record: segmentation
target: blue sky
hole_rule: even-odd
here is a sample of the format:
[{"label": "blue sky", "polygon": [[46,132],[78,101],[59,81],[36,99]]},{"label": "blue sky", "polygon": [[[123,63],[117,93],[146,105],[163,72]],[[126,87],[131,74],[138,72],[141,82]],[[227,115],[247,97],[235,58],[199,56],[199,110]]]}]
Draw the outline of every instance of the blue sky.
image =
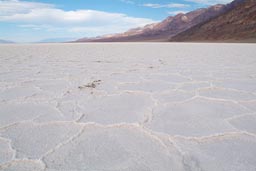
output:
[{"label": "blue sky", "polygon": [[219,3],[223,4],[231,2],[233,0],[0,0],[0,39],[4,39],[19,42],[33,42],[51,38],[73,38],[92,37],[100,35],[116,33],[125,31],[131,28],[140,27],[152,23],[160,21],[171,15],[174,15],[178,13],[184,13],[196,9]]}]

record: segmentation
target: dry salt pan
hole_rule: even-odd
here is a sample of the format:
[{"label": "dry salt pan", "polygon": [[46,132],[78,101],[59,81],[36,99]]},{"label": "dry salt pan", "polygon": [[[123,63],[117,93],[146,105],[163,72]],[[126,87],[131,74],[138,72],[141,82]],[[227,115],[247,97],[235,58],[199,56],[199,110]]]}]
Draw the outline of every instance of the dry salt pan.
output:
[{"label": "dry salt pan", "polygon": [[105,44],[97,43],[87,44],[48,44],[26,45],[0,45],[0,170],[7,171],[15,170],[26,171],[62,171],[67,170],[82,171],[165,171],[169,170],[182,171],[190,170],[225,171],[256,171],[256,92],[256,45],[250,44],[152,43],[111,43]]}]

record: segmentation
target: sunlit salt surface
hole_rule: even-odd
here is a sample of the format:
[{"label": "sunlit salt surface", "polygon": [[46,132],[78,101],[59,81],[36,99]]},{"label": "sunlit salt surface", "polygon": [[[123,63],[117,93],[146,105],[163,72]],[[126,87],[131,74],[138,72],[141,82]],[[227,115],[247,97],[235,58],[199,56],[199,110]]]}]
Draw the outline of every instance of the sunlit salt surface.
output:
[{"label": "sunlit salt surface", "polygon": [[8,171],[159,171],[256,171],[256,44],[211,44],[169,43],[96,43],[94,44],[45,44],[23,45],[0,45],[0,170]]}]

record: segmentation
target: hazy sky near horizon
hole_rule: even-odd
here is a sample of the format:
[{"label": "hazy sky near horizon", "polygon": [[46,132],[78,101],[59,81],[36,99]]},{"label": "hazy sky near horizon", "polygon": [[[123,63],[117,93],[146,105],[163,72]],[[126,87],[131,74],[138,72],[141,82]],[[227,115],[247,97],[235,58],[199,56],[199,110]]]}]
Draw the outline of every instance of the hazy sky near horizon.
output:
[{"label": "hazy sky near horizon", "polygon": [[44,39],[57,38],[73,38],[92,37],[100,35],[122,32],[129,29],[160,21],[169,16],[179,13],[185,13],[200,8],[215,4],[223,4],[231,2],[233,0],[0,0],[0,39],[11,40],[17,42],[36,42]]}]

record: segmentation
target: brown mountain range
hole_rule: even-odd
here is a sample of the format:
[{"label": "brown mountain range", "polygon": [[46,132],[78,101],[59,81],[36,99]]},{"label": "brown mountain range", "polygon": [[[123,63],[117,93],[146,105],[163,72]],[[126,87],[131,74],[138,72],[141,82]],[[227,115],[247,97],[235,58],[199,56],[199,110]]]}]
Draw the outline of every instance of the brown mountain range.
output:
[{"label": "brown mountain range", "polygon": [[228,10],[223,14],[195,26],[173,37],[170,41],[207,41],[211,42],[214,41],[237,42],[256,42],[256,0],[236,0],[231,3]]},{"label": "brown mountain range", "polygon": [[233,2],[226,5],[215,5],[208,8],[204,8],[200,9],[184,14],[180,13],[175,16],[171,16],[167,18],[161,22],[147,25],[144,27],[132,29],[126,32],[122,33],[102,36],[94,38],[83,38],[76,41],[77,42],[132,42],[155,41],[218,41],[223,42],[221,41],[233,42],[237,41],[242,42],[256,42],[256,0],[234,0]]},{"label": "brown mountain range", "polygon": [[168,41],[172,37],[200,23],[204,22],[225,12],[227,7],[224,5],[215,5],[208,8],[204,8],[200,9],[184,14],[181,13],[175,16],[171,16],[167,18],[161,22],[147,25],[144,27],[132,29],[126,32],[117,34],[109,35],[93,38],[83,38],[76,41],[79,42],[118,42],[141,41]]}]

